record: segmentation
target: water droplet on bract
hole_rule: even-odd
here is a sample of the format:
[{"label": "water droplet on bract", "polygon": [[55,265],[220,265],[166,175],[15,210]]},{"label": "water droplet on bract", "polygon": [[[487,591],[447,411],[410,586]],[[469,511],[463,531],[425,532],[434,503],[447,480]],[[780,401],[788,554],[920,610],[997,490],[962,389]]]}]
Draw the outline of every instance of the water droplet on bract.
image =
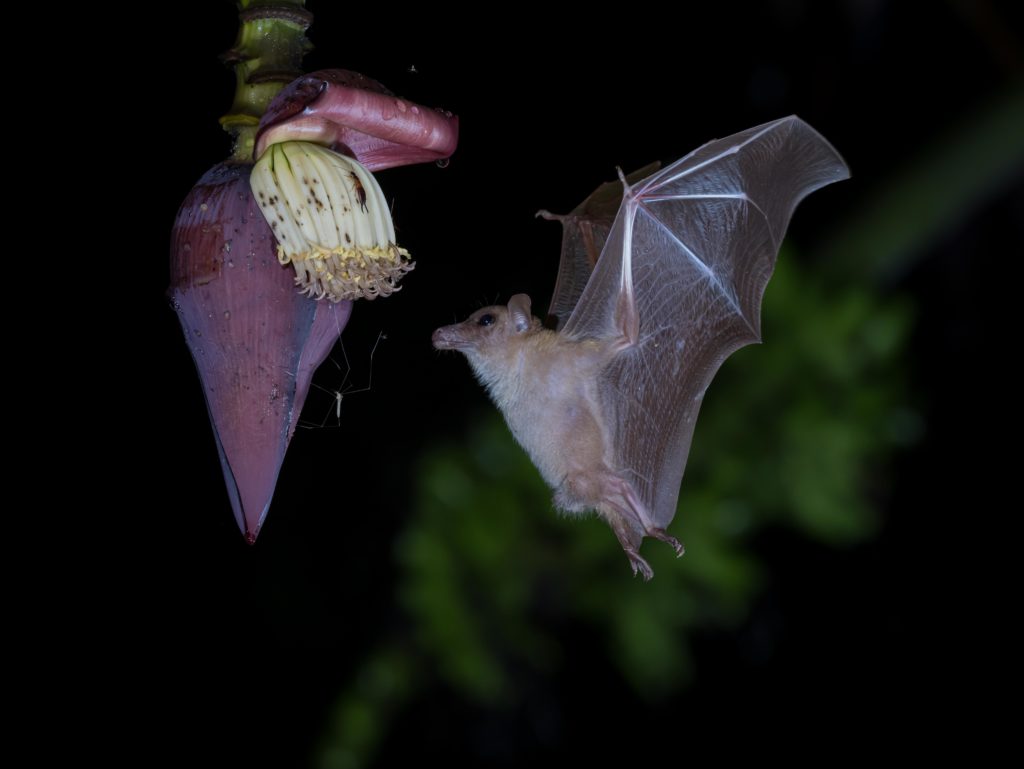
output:
[{"label": "water droplet on bract", "polygon": [[230,311],[229,310],[225,310],[223,314],[224,319],[226,320],[230,319],[231,315]]},{"label": "water droplet on bract", "polygon": [[438,159],[435,163],[437,167],[443,169],[448,167],[450,160],[447,158],[441,158],[443,159]]}]

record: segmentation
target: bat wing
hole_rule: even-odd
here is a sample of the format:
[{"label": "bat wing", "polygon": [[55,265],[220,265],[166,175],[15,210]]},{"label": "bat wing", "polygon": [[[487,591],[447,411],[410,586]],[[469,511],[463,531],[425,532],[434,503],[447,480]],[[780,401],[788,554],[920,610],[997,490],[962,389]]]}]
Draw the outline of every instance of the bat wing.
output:
[{"label": "bat wing", "polygon": [[603,409],[608,416],[618,471],[630,480],[657,527],[664,528],[672,520],[696,420],[704,392],[723,361],[734,351],[760,339],[760,304],[793,210],[808,193],[850,175],[841,157],[821,135],[797,117],[792,116],[709,143],[627,190],[593,272],[562,332],[573,339],[621,337],[633,311],[635,342],[618,354],[602,372],[598,387]]},{"label": "bat wing", "polygon": [[[536,214],[542,218],[559,221],[563,228],[563,234],[559,272],[548,314],[549,321],[554,318],[554,327],[559,330],[565,325],[573,309],[577,304],[602,251],[609,232],[622,201],[623,185],[619,180],[602,184],[568,215],[555,215],[543,209]],[[627,184],[636,184],[660,169],[660,162],[654,162],[626,176]]]}]

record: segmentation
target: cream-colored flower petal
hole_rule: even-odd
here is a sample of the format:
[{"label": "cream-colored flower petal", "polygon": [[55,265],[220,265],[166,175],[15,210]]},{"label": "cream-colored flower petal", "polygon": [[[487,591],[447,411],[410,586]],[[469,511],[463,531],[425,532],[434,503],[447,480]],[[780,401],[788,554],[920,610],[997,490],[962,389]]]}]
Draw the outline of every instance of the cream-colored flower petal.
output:
[{"label": "cream-colored flower petal", "polygon": [[384,195],[372,174],[355,160],[309,142],[292,141],[271,145],[255,165],[249,181],[255,196],[278,241],[278,257],[282,264],[292,264],[296,272],[296,282],[307,295],[336,301],[359,298],[371,299],[397,292],[399,278],[414,267],[406,250],[396,245],[394,228]]}]

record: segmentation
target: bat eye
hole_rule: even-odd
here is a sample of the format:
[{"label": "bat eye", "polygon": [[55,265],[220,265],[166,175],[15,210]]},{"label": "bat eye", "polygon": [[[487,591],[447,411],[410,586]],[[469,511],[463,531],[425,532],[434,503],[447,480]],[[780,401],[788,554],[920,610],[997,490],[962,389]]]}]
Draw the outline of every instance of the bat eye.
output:
[{"label": "bat eye", "polygon": [[490,326],[494,324],[495,319],[492,314],[485,314],[478,319],[478,324],[482,326]]}]

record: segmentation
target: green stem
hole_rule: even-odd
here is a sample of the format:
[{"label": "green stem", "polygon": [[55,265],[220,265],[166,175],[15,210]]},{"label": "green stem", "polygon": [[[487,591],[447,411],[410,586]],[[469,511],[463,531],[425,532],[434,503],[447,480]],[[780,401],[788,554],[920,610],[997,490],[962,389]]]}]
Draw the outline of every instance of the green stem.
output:
[{"label": "green stem", "polygon": [[223,60],[234,67],[236,75],[236,92],[230,111],[220,119],[221,125],[233,138],[232,160],[251,163],[256,129],[260,118],[275,95],[287,84],[302,74],[301,60],[311,46],[304,33],[312,22],[312,14],[303,8],[305,0],[238,0],[240,25],[237,39],[233,47],[222,56]]}]

